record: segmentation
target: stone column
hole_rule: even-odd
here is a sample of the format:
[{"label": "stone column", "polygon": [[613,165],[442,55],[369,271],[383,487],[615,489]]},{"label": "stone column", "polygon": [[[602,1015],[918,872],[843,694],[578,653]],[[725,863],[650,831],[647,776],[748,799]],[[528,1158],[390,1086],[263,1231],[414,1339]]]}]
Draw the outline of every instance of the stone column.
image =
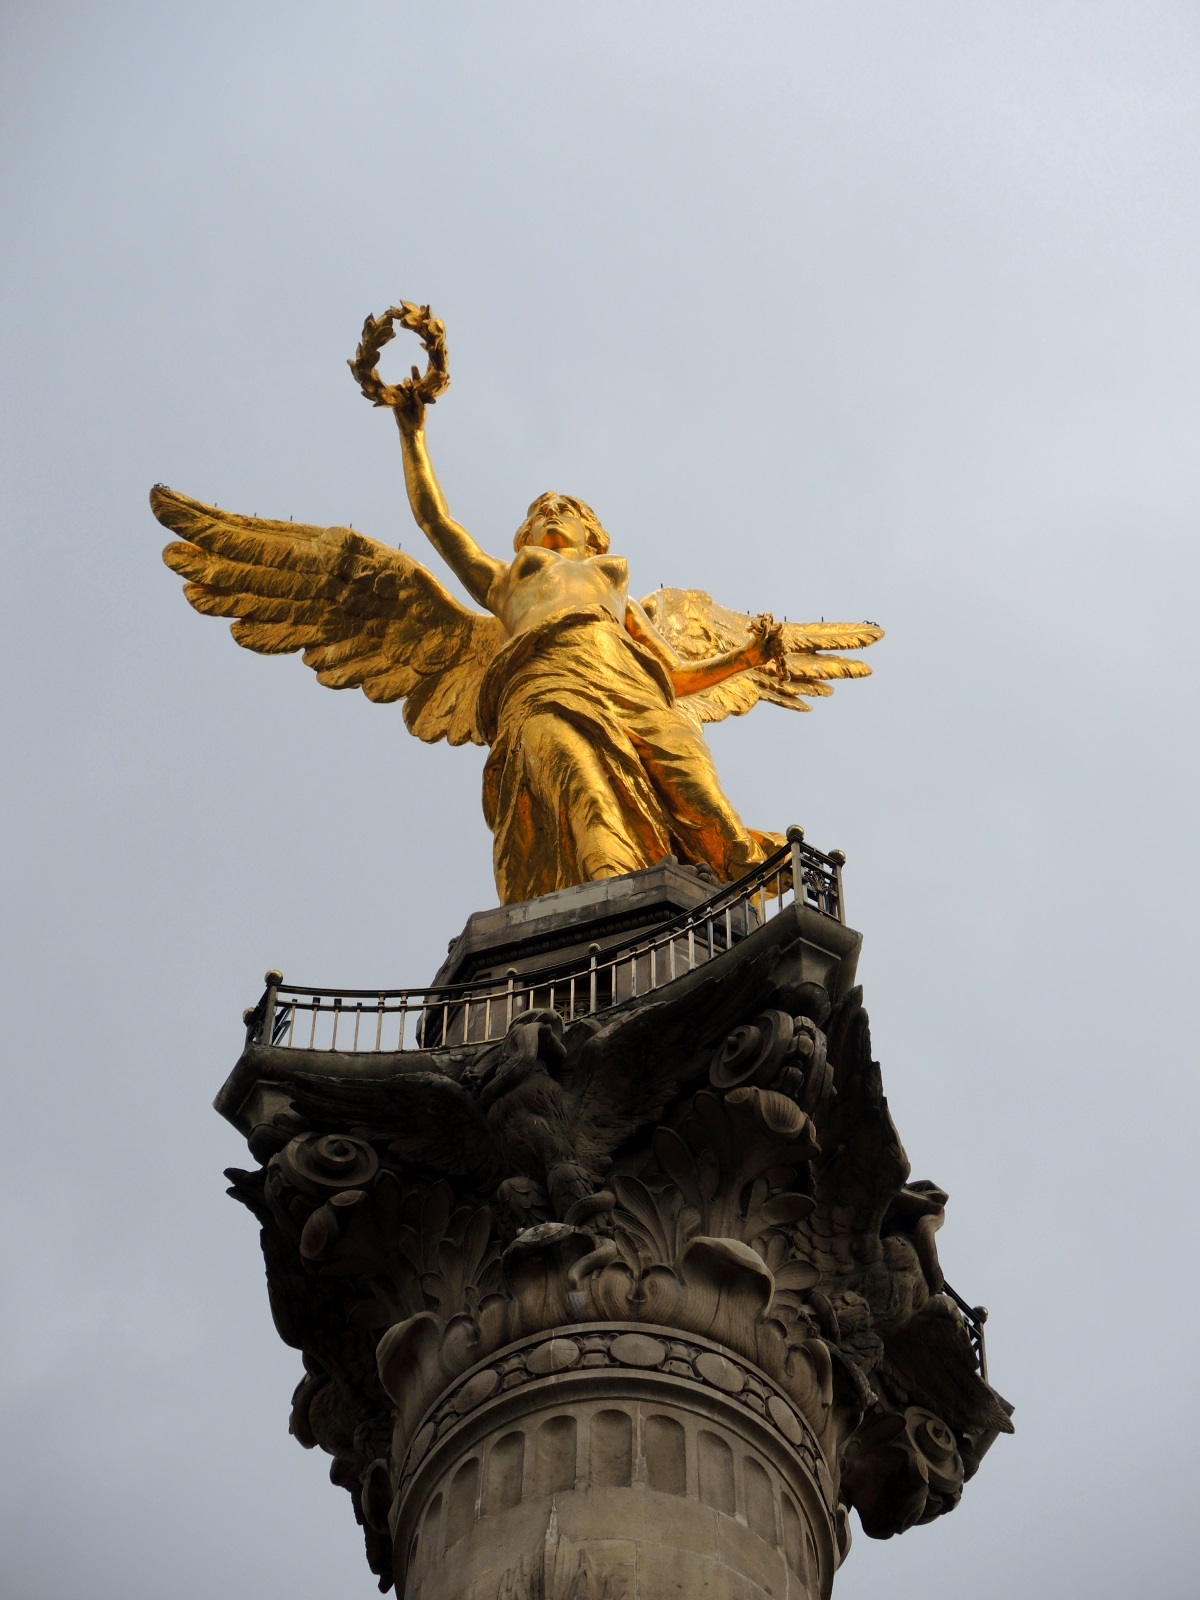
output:
[{"label": "stone column", "polygon": [[752,1366],[709,1341],[645,1323],[571,1326],[509,1346],[469,1371],[438,1403],[414,1445],[395,1508],[395,1573],[405,1595],[428,1600],[492,1600],[499,1596],[633,1597],[708,1596],[721,1600],[762,1595],[811,1600],[828,1593],[847,1528],[815,1435],[783,1391]]},{"label": "stone column", "polygon": [[497,1043],[360,1055],[250,1044],[217,1104],[247,1135],[258,1169],[231,1172],[233,1191],[261,1220],[272,1308],[281,1337],[303,1352],[306,1374],[293,1399],[292,1432],[332,1455],[331,1477],[350,1491],[379,1583],[410,1600],[741,1600],[825,1598],[849,1543],[850,1506],[870,1535],[885,1537],[949,1511],[1011,1410],[984,1380],[970,1326],[941,1276],[934,1240],[947,1196],[933,1184],[914,1182],[884,1100],[860,993],[803,980],[805,908],[790,908],[684,977],[599,1015],[568,1022],[554,1009],[521,1012]]}]

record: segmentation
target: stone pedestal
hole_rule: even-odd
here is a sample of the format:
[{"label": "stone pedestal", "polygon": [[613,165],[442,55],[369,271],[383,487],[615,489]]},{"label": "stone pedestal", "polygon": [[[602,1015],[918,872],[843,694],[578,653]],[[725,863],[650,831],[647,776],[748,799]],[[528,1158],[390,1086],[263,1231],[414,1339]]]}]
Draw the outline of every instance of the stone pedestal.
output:
[{"label": "stone pedestal", "polygon": [[[217,1104],[248,1137],[258,1168],[230,1173],[234,1193],[261,1219],[272,1309],[281,1337],[302,1352],[306,1372],[293,1400],[292,1432],[332,1455],[331,1477],[350,1491],[379,1584],[411,1600],[750,1600],[828,1597],[856,1508],[867,1533],[884,1537],[949,1511],[1010,1412],[981,1371],[979,1327],[941,1277],[934,1242],[947,1196],[933,1184],[913,1181],[883,1098],[859,991],[847,987],[858,936],[798,904],[754,928],[748,920],[696,970],[601,1013],[569,1020],[552,1008],[520,1011],[499,1041],[390,1055],[249,1045]],[[520,959],[512,926],[469,928],[451,960],[487,963],[489,938]],[[563,906],[562,937],[588,947],[587,908]],[[613,935],[614,893],[592,897]],[[544,963],[549,923],[541,918],[537,958]]]}]

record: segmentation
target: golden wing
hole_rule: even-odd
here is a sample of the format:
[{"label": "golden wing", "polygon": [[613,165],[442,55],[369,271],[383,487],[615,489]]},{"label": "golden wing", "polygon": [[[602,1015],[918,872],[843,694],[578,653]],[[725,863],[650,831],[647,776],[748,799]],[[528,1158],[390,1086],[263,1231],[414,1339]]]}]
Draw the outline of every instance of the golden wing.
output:
[{"label": "golden wing", "polygon": [[344,527],[322,528],[236,515],[192,500],[158,485],[149,498],[156,519],[183,538],[164,549],[164,562],[187,580],[183,593],[192,606],[204,614],[234,618],[231,633],[241,646],[265,654],[303,652],[303,660],[328,688],[360,688],[374,702],[405,700],[404,719],[410,731],[426,742],[483,743],[476,726],[476,706],[482,674],[506,637],[498,619],[459,606],[428,571],[408,556]]},{"label": "golden wing", "polygon": [[[703,722],[715,722],[731,715],[742,715],[763,699],[796,711],[809,711],[805,698],[831,695],[828,679],[867,677],[871,670],[865,663],[829,651],[865,648],[883,636],[883,630],[872,623],[782,624],[783,659],[736,674],[713,687],[688,696],[679,702],[681,709],[690,710]],[[685,662],[721,654],[745,644],[751,637],[751,616],[719,606],[703,591],[663,588],[640,602],[660,633]]]}]

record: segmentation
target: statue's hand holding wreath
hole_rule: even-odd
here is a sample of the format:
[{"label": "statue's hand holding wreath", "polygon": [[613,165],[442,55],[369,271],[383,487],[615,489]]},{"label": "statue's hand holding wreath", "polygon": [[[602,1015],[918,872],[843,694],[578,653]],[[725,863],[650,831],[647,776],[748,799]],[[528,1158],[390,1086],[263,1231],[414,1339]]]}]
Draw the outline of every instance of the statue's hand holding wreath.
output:
[{"label": "statue's hand holding wreath", "polygon": [[[449,387],[448,357],[444,324],[432,315],[429,307],[402,302],[398,306],[390,308],[378,318],[369,315],[364,322],[362,337],[354,357],[348,364],[364,395],[374,406],[391,408],[402,431],[415,432],[423,426],[425,407],[433,403]],[[397,325],[417,333],[429,359],[423,375],[415,365],[411,369],[411,376],[394,385],[383,383],[377,365],[381,349],[395,337]]]},{"label": "statue's hand holding wreath", "polygon": [[770,613],[764,613],[750,620],[750,639],[744,649],[747,667],[758,667],[776,663],[782,664],[784,655],[783,631],[782,624],[776,622]]}]

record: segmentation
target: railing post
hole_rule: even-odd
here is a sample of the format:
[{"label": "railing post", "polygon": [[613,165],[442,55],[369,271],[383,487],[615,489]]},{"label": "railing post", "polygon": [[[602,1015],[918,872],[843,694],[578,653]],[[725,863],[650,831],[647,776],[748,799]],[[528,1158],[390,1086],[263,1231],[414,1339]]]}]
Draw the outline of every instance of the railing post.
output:
[{"label": "railing post", "polygon": [[988,1319],[988,1309],[984,1306],[972,1306],[948,1283],[943,1280],[941,1292],[957,1306],[965,1321],[972,1347],[975,1353],[980,1375],[983,1380],[987,1382],[987,1367],[984,1325]]},{"label": "railing post", "polygon": [[507,972],[506,1029],[512,1026],[514,1010],[514,997],[515,979],[517,975],[517,969],[509,968]]},{"label": "railing post", "polygon": [[987,1383],[987,1367],[984,1325],[988,1318],[988,1309],[983,1306],[972,1307],[972,1314],[975,1320],[976,1328],[976,1348],[980,1375],[983,1381]]},{"label": "railing post", "polygon": [[845,853],[836,849],[829,852],[829,859],[834,863],[837,904],[837,912],[838,920],[844,925],[846,921],[843,894],[842,868],[846,859]]},{"label": "railing post", "polygon": [[264,981],[267,986],[262,1002],[263,1012],[259,1033],[258,1044],[271,1045],[277,999],[278,989],[283,980],[281,971],[270,969],[264,974]]},{"label": "railing post", "polygon": [[798,906],[803,905],[805,897],[802,849],[804,838],[804,831],[802,827],[794,825],[787,829],[786,837],[791,849],[791,866],[793,881],[793,902]]},{"label": "railing post", "polygon": [[[793,905],[798,910],[806,904],[803,852],[804,829],[796,824],[787,828],[786,837],[790,847],[793,884]],[[805,959],[806,951],[802,933],[799,944],[799,981],[804,982],[806,963]]]},{"label": "railing post", "polygon": [[600,945],[592,942],[589,946],[589,1014],[595,1014],[597,1007],[597,967]]}]

